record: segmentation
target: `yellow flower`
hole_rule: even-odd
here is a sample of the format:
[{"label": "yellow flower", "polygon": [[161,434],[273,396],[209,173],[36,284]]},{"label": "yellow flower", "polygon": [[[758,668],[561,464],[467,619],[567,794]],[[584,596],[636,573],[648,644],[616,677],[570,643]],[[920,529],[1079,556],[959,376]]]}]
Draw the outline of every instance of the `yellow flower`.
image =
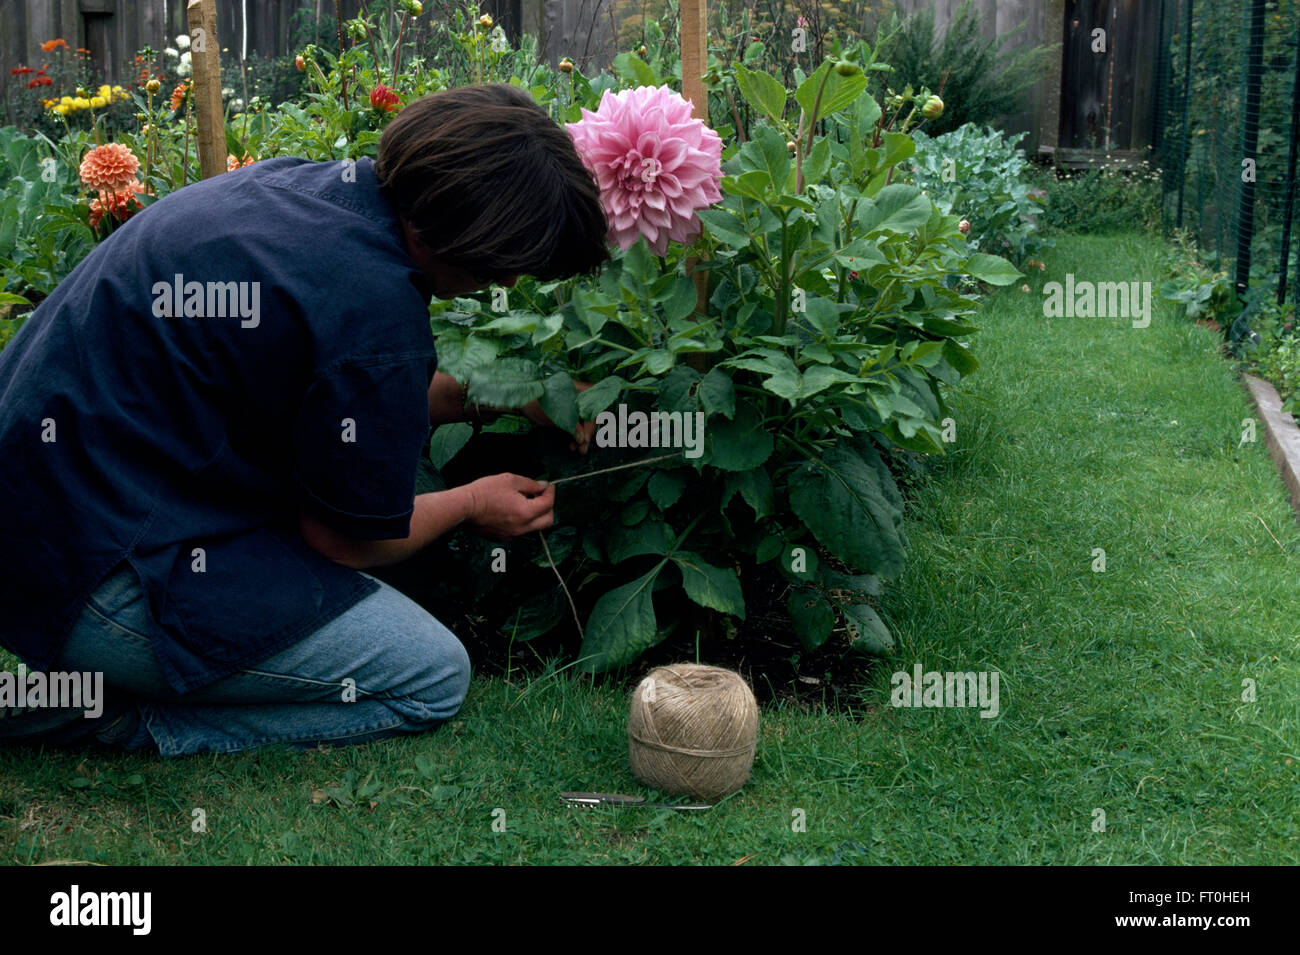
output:
[{"label": "yellow flower", "polygon": [[87,109],[91,107],[91,103],[89,99],[85,97],[77,97],[73,102],[73,107],[80,109]]},{"label": "yellow flower", "polygon": [[101,85],[96,92],[99,97],[109,97],[112,91],[111,87],[108,85]]},{"label": "yellow flower", "polygon": [[65,104],[61,103],[53,107],[53,110],[61,115],[66,117],[69,111],[69,107]]}]

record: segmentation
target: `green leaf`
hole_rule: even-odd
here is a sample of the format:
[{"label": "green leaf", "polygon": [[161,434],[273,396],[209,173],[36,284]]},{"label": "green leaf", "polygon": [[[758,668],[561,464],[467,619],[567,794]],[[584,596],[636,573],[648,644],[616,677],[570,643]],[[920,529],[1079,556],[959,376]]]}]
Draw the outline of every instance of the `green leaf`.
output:
[{"label": "green leaf", "polygon": [[745,471],[763,464],[770,456],[774,447],[773,435],[765,428],[760,414],[748,403],[739,403],[735,417],[731,421],[715,419],[707,429],[707,441],[710,452],[708,464],[724,470]]},{"label": "green leaf", "polygon": [[633,53],[627,52],[617,55],[613,60],[615,69],[621,77],[635,83],[640,86],[658,86],[658,78],[651,67]]},{"label": "green leaf", "polygon": [[528,599],[514,609],[499,630],[504,637],[518,641],[527,641],[550,631],[562,623],[568,614],[568,605],[560,587],[549,587],[544,591]]},{"label": "green leaf", "polygon": [[927,223],[931,213],[930,199],[914,186],[901,184],[890,184],[879,191],[874,200],[860,199],[856,217],[857,226],[865,236],[880,231],[898,233],[910,232]]},{"label": "green leaf", "polygon": [[821,137],[814,144],[808,155],[804,158],[802,167],[805,183],[817,183],[823,178],[830,164],[830,140],[826,137]]},{"label": "green leaf", "polygon": [[608,592],[597,601],[587,621],[578,666],[581,672],[598,673],[630,663],[657,641],[657,623],[652,598],[653,584],[666,562],[662,561],[650,571],[633,581]]},{"label": "green leaf", "polygon": [[720,506],[724,510],[738,492],[753,511],[758,520],[773,513],[774,495],[772,482],[766,470],[762,468],[757,468],[747,471],[728,474]]},{"label": "green leaf", "polygon": [[782,537],[776,533],[766,536],[759,544],[755,556],[756,562],[761,564],[770,561],[780,553],[785,543]]},{"label": "green leaf", "polygon": [[696,214],[703,223],[710,233],[737,249],[744,249],[749,245],[750,239],[741,221],[732,213],[726,210],[714,208],[710,209],[699,210]]},{"label": "green leaf", "polygon": [[502,347],[498,339],[470,333],[457,329],[438,335],[436,342],[439,369],[462,383],[469,379],[475,369],[493,363]]},{"label": "green leaf", "polygon": [[954,341],[946,341],[943,350],[943,356],[956,371],[963,376],[971,375],[978,367],[978,362],[969,349]]},{"label": "green leaf", "polygon": [[440,470],[460,451],[473,435],[473,427],[465,423],[458,422],[443,424],[437,427],[430,440],[429,459],[434,468]]},{"label": "green leaf", "polygon": [[622,377],[610,375],[603,379],[592,387],[578,394],[577,402],[581,420],[593,420],[598,413],[604,410],[619,397],[627,383]]},{"label": "green leaf", "polygon": [[671,293],[663,305],[665,315],[670,322],[683,319],[693,314],[697,304],[698,292],[693,281],[684,275],[679,275],[673,284]]},{"label": "green leaf", "polygon": [[676,471],[656,471],[649,479],[647,489],[649,496],[660,510],[666,510],[677,502],[684,490],[686,483],[685,476]]},{"label": "green leaf", "polygon": [[883,264],[887,261],[875,242],[866,238],[858,238],[837,252],[834,257],[840,265],[853,271],[861,272],[875,265]]},{"label": "green leaf", "polygon": [[720,368],[714,367],[700,381],[697,392],[701,404],[707,415],[721,414],[728,418],[735,418],[735,395],[734,386],[729,375]]},{"label": "green leaf", "polygon": [[737,63],[735,67],[736,80],[742,95],[756,110],[775,120],[780,120],[784,112],[787,98],[787,92],[782,84],[767,73],[752,71]]},{"label": "green leaf", "polygon": [[975,278],[993,285],[1002,286],[1009,285],[1023,274],[1002,257],[980,253],[974,253],[965,263],[965,270]]},{"label": "green leaf", "polygon": [[620,515],[620,519],[624,526],[635,527],[641,524],[647,515],[651,506],[649,501],[644,498],[638,498],[624,507]]},{"label": "green leaf", "polygon": [[526,311],[511,310],[478,327],[480,331],[494,331],[503,336],[513,334],[534,332],[542,322],[542,316]]},{"label": "green leaf", "polygon": [[876,452],[867,449],[868,460],[841,443],[831,447],[818,459],[801,464],[789,481],[791,507],[820,543],[834,555],[857,570],[892,579],[901,573],[906,543],[902,528],[902,509],[892,477]]},{"label": "green leaf", "polygon": [[678,551],[670,557],[681,570],[684,588],[689,598],[699,605],[730,614],[744,619],[745,607],[739,579],[733,570],[710,565],[697,554],[686,551]]},{"label": "green leaf", "polygon": [[523,359],[506,357],[497,359],[490,364],[476,367],[470,376],[468,401],[496,408],[517,408],[542,396],[544,390],[540,377],[540,371],[536,363]]},{"label": "green leaf", "polygon": [[567,432],[572,432],[577,429],[579,421],[578,410],[578,393],[572,380],[565,372],[556,372],[542,382],[544,390],[539,401],[542,410],[556,426]]},{"label": "green leaf", "polygon": [[616,307],[609,303],[605,303],[599,293],[579,285],[574,291],[572,302],[576,315],[593,335],[598,335],[606,322],[610,320],[610,316],[595,306],[602,305],[611,310]]},{"label": "green leaf", "polygon": [[832,633],[836,615],[827,600],[815,591],[804,588],[793,590],[787,600],[787,608],[791,616],[795,632],[804,648],[811,651],[822,645]]},{"label": "green leaf", "polygon": [[754,131],[754,139],[742,146],[742,154],[746,147],[752,147],[751,161],[756,162],[765,175],[773,190],[779,193],[785,191],[786,181],[790,172],[791,158],[784,139],[774,128],[761,126]]},{"label": "green leaf", "polygon": [[[866,89],[867,81],[863,72],[849,78],[841,76],[833,70],[831,60],[825,60],[818,69],[799,86],[795,94],[796,100],[803,109],[806,116],[805,126],[850,106]],[[816,104],[820,88],[821,92],[820,105]],[[823,76],[827,79],[823,90],[822,86]]]},{"label": "green leaf", "polygon": [[693,412],[700,409],[699,399],[691,392],[692,387],[700,378],[699,373],[687,365],[677,365],[660,381],[657,405],[660,411],[669,411]]},{"label": "green leaf", "polygon": [[18,294],[6,292],[0,292],[0,305],[16,304],[19,305],[31,305],[32,303],[26,298]]},{"label": "green leaf", "polygon": [[873,608],[863,603],[841,607],[849,630],[851,648],[860,652],[875,655],[885,655],[892,652],[895,645],[894,640],[889,630]]},{"label": "green leaf", "polygon": [[722,191],[762,201],[765,195],[765,190],[770,183],[770,177],[765,171],[757,170],[749,170],[737,176],[725,176],[722,181]]},{"label": "green leaf", "polygon": [[644,292],[644,288],[658,272],[657,260],[642,236],[625,252],[621,260],[621,269],[620,284],[640,295]]},{"label": "green leaf", "polygon": [[616,564],[633,557],[647,555],[663,556],[667,554],[672,545],[674,535],[668,525],[662,521],[646,521],[634,527],[615,527],[606,536],[606,549],[610,562]]}]

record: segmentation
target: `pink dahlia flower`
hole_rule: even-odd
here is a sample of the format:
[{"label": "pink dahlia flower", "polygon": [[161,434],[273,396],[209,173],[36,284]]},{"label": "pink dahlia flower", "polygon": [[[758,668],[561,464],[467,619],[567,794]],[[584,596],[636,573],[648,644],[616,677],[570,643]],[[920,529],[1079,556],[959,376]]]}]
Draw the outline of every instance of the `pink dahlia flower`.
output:
[{"label": "pink dahlia flower", "polygon": [[582,121],[566,125],[583,160],[596,177],[609,225],[608,239],[626,250],[642,235],[659,256],[665,254],[669,240],[688,243],[700,233],[700,223],[694,212],[721,201],[721,139],[709,126],[691,115],[691,104],[666,86],[625,90],[616,94],[606,90],[595,113],[582,108]]}]

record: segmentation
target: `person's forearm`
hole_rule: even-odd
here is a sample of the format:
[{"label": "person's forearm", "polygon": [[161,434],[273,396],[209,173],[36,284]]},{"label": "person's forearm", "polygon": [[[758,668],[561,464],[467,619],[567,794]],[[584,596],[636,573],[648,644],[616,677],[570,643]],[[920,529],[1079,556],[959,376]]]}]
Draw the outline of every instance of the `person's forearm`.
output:
[{"label": "person's forearm", "polygon": [[462,385],[451,376],[437,371],[429,387],[428,396],[430,424],[435,427],[441,424],[470,420],[466,410],[462,405]]},{"label": "person's forearm", "polygon": [[325,546],[334,552],[327,554],[337,562],[358,570],[394,564],[405,560],[470,518],[474,511],[473,494],[466,485],[443,491],[416,495],[409,533],[407,538],[370,541],[336,539]]},{"label": "person's forearm", "polygon": [[430,424],[435,427],[442,424],[458,422],[481,421],[491,421],[503,413],[507,413],[516,409],[497,409],[476,405],[468,405],[464,400],[463,384],[444,372],[436,372],[428,391],[428,397]]}]

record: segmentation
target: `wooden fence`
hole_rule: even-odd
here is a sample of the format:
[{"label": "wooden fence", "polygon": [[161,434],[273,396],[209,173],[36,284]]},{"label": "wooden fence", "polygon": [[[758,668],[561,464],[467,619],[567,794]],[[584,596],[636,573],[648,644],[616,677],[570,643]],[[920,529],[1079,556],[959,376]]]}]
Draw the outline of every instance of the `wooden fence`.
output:
[{"label": "wooden fence", "polygon": [[[975,0],[987,38],[1012,34],[1007,47],[1054,45],[1060,50],[1031,91],[1026,109],[998,124],[1008,131],[1029,133],[1025,149],[1077,160],[1109,145],[1121,155],[1139,157],[1155,142],[1155,97],[1161,46],[1172,34],[1181,0]],[[40,43],[62,37],[70,46],[90,49],[94,64],[106,80],[116,82],[129,77],[134,53],[147,44],[160,51],[185,31],[185,0],[8,0],[0,5],[0,102],[14,66],[41,64]],[[554,64],[562,54],[570,56],[586,70],[608,64],[613,54],[613,9],[620,0],[479,0],[514,40],[521,29],[539,38],[543,56]],[[333,14],[335,0],[218,0],[218,36],[226,62],[237,62],[242,53],[276,56],[291,53],[293,15],[300,10]],[[961,0],[896,0],[903,14],[933,5],[939,32],[949,24]],[[457,0],[425,0],[425,17],[448,20]],[[1094,28],[1108,31],[1105,54],[1092,50]],[[357,16],[362,0],[340,0],[343,17]],[[817,0],[786,0],[792,10]]]}]

